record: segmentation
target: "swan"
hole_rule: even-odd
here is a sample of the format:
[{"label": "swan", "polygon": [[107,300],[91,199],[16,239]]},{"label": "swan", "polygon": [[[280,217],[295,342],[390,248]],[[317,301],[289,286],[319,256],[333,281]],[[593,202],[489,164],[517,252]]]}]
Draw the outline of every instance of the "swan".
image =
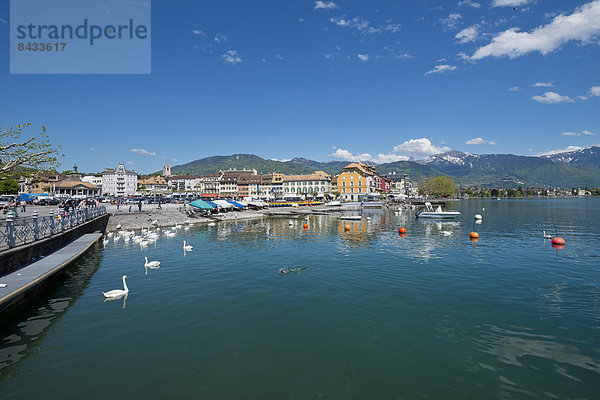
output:
[{"label": "swan", "polygon": [[168,237],[175,237],[176,235],[176,233],[174,232],[170,232],[165,235]]},{"label": "swan", "polygon": [[448,231],[442,231],[442,234],[445,236],[451,236],[452,234],[452,232]]},{"label": "swan", "polygon": [[117,224],[116,229],[121,229],[121,224],[119,224],[121,223]]},{"label": "swan", "polygon": [[550,234],[546,234],[546,231],[545,230],[541,231],[543,232],[543,238],[548,239],[552,239],[552,236]]},{"label": "swan", "polygon": [[145,258],[145,262],[144,266],[147,268],[156,268],[160,267],[161,261],[152,261],[148,262],[148,258],[146,256]]},{"label": "swan", "polygon": [[193,246],[189,245],[186,245],[186,241],[183,241],[183,249],[186,251],[191,251],[193,250]]},{"label": "swan", "polygon": [[152,223],[152,225],[158,225],[159,221],[158,220],[154,220],[150,223]]},{"label": "swan", "polygon": [[120,236],[119,235],[115,235],[114,237],[114,241],[117,242],[120,238]]},{"label": "swan", "polygon": [[105,236],[102,240],[104,246],[105,248],[108,243],[109,241]]},{"label": "swan", "polygon": [[213,222],[212,222],[207,225],[209,226],[213,226],[217,225]]},{"label": "swan", "polygon": [[114,232],[110,232],[106,235],[109,237],[113,236],[114,234]]},{"label": "swan", "polygon": [[108,298],[112,298],[121,296],[129,293],[129,290],[127,286],[125,281],[128,277],[127,275],[123,275],[122,279],[123,281],[124,290],[117,289],[109,291],[110,292],[102,292],[105,297]]}]

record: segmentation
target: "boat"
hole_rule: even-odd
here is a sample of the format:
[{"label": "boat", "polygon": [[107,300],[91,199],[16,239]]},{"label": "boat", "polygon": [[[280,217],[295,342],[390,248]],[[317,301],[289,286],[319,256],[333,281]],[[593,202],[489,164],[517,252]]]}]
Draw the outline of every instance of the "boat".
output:
[{"label": "boat", "polygon": [[339,201],[331,201],[327,203],[324,204],[327,206],[341,206],[341,202]]},{"label": "boat", "polygon": [[443,219],[447,219],[456,218],[462,214],[458,211],[443,211],[440,205],[434,210],[430,202],[425,202],[425,211],[420,212],[416,213],[416,218],[426,218]]},{"label": "boat", "polygon": [[362,220],[362,216],[358,215],[344,215],[340,217],[340,219],[345,220]]}]

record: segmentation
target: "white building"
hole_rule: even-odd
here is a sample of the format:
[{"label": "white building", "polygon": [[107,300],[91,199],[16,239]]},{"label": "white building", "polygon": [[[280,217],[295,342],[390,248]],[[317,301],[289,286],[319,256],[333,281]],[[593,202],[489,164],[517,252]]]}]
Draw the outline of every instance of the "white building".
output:
[{"label": "white building", "polygon": [[303,195],[307,194],[311,195],[316,193],[318,197],[324,197],[324,195],[331,192],[331,176],[322,171],[318,171],[313,174],[305,175],[287,175],[283,177],[283,192],[288,195],[295,194]]},{"label": "white building", "polygon": [[88,176],[83,176],[81,179],[82,182],[86,182],[91,183],[96,186],[100,188],[102,187],[102,175],[86,175]]},{"label": "white building", "polygon": [[137,174],[133,171],[126,170],[124,164],[119,164],[116,169],[105,169],[102,175],[102,189],[103,193],[107,193],[114,196],[122,196],[135,195],[137,188]]}]

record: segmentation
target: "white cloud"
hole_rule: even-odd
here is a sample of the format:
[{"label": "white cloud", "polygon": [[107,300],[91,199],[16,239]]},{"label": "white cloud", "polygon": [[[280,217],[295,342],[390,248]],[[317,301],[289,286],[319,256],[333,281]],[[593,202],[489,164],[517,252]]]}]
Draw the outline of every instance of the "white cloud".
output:
[{"label": "white cloud", "polygon": [[136,148],[133,148],[129,150],[129,151],[137,154],[155,156],[156,154],[156,152],[151,152],[145,149],[141,148],[140,149]]},{"label": "white cloud", "polygon": [[243,61],[243,60],[239,55],[237,51],[238,50],[230,50],[226,52],[226,54],[221,55],[222,60],[223,59],[225,63],[232,65],[234,65]]},{"label": "white cloud", "polygon": [[493,145],[497,144],[493,141],[486,140],[480,137],[476,137],[478,138],[469,139],[471,140],[466,141],[466,144],[472,145],[476,145],[487,144]]},{"label": "white cloud", "polygon": [[491,56],[496,57],[507,56],[511,59],[535,51],[545,55],[557,49],[563,44],[573,40],[582,43],[586,43],[597,37],[600,32],[600,0],[595,0],[577,8],[571,15],[558,15],[548,24],[539,27],[530,32],[519,32],[518,28],[513,27],[495,36],[489,44],[478,49],[471,58],[476,60]]},{"label": "white cloud", "polygon": [[97,148],[92,147],[88,150],[93,151],[97,150],[95,149]]},{"label": "white cloud", "polygon": [[591,87],[589,92],[590,92],[591,95],[596,96],[600,96],[600,86],[593,86],[595,87]]},{"label": "white cloud", "polygon": [[205,36],[206,34],[206,33],[200,30],[192,30],[192,32],[194,35]]},{"label": "white cloud", "polygon": [[365,162],[384,163],[400,161],[407,161],[410,157],[393,154],[379,154],[375,157],[368,153],[358,154],[353,154],[347,150],[341,149],[337,149],[335,152],[330,154],[332,157],[349,161],[360,162]]},{"label": "white cloud", "polygon": [[479,26],[480,25],[476,24],[474,25],[466,28],[457,33],[455,37],[457,39],[462,43],[466,43],[474,41],[478,38],[479,32]]},{"label": "white cloud", "polygon": [[475,8],[480,8],[480,3],[475,2],[471,0],[463,0],[458,2],[458,6],[469,6]]},{"label": "white cloud", "polygon": [[332,1],[316,1],[315,3],[314,10],[318,10],[322,9],[326,10],[331,9],[335,9],[339,7]]},{"label": "white cloud", "polygon": [[456,29],[460,25],[462,18],[461,14],[455,13],[451,13],[445,18],[440,18],[440,22],[448,29]]},{"label": "white cloud", "polygon": [[305,22],[304,18],[298,18],[298,22],[301,23]]},{"label": "white cloud", "polygon": [[545,92],[542,96],[536,95],[538,96],[533,96],[531,99],[542,103],[549,104],[569,102],[575,102],[568,96],[562,96],[557,93],[553,92]]},{"label": "white cloud", "polygon": [[367,62],[369,59],[369,55],[367,54],[357,54],[357,58],[358,57],[360,61],[365,62]]},{"label": "white cloud", "polygon": [[580,133],[572,132],[570,131],[561,133],[562,136],[580,136],[585,135],[590,136],[594,135],[594,133],[588,130],[584,130]]},{"label": "white cloud", "polygon": [[581,95],[579,95],[575,97],[579,100],[580,100],[584,101],[589,99],[589,97]]},{"label": "white cloud", "polygon": [[536,155],[539,156],[544,156],[551,155],[568,152],[579,150],[583,149],[583,147],[577,146],[569,146],[563,149],[561,149],[553,150],[538,154]]},{"label": "white cloud", "polygon": [[219,33],[217,34],[216,34],[213,40],[217,43],[223,43],[228,41],[227,36],[224,34]]},{"label": "white cloud", "polygon": [[494,0],[492,4],[492,6],[496,7],[505,6],[518,6],[526,4],[531,0]]},{"label": "white cloud", "polygon": [[515,92],[520,91],[520,87],[519,86],[515,86],[508,89],[508,91],[510,91]]},{"label": "white cloud", "polygon": [[552,83],[538,82],[533,85],[535,87],[553,87],[554,85]]},{"label": "white cloud", "polygon": [[393,151],[397,153],[405,154],[420,157],[425,156],[429,156],[437,154],[452,150],[450,148],[445,146],[441,147],[438,147],[432,144],[430,140],[426,138],[421,138],[417,139],[411,139],[401,144],[394,147]]},{"label": "white cloud", "polygon": [[291,160],[292,159],[281,159],[271,158],[270,160],[274,161],[283,162],[287,162]]},{"label": "white cloud", "polygon": [[340,17],[334,17],[330,18],[330,22],[331,22],[338,26],[357,30],[358,31],[363,34],[377,34],[382,32],[386,32],[392,34],[397,33],[401,29],[401,25],[390,22],[392,21],[387,21],[386,25],[376,27],[372,26],[370,21],[359,17],[355,17],[351,18],[344,16]]},{"label": "white cloud", "polygon": [[130,161],[127,161],[126,164],[129,165],[134,165],[134,162]]},{"label": "white cloud", "polygon": [[425,75],[431,74],[444,73],[449,71],[453,71],[457,69],[457,68],[458,67],[450,65],[444,64],[443,65],[439,65],[435,66],[432,70],[426,72]]}]

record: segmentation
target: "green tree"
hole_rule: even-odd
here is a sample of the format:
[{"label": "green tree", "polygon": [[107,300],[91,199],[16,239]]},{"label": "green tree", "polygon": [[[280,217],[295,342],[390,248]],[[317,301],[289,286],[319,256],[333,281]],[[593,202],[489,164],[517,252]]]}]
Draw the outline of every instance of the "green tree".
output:
[{"label": "green tree", "polygon": [[2,178],[4,179],[0,179],[0,194],[17,194],[19,190],[19,185],[17,181],[11,178]]},{"label": "green tree", "polygon": [[447,197],[451,196],[455,193],[456,187],[453,179],[451,179],[445,176],[439,176],[429,180],[426,187],[427,194],[437,197]]},{"label": "green tree", "polygon": [[28,139],[22,138],[23,134],[23,129],[29,127],[31,123],[27,123],[10,126],[8,129],[0,130],[0,178],[13,175],[19,170],[19,173],[28,167],[36,171],[48,170],[59,167],[58,157],[63,156],[57,152],[61,146],[53,147],[46,132],[45,126],[42,126],[42,132]]}]

